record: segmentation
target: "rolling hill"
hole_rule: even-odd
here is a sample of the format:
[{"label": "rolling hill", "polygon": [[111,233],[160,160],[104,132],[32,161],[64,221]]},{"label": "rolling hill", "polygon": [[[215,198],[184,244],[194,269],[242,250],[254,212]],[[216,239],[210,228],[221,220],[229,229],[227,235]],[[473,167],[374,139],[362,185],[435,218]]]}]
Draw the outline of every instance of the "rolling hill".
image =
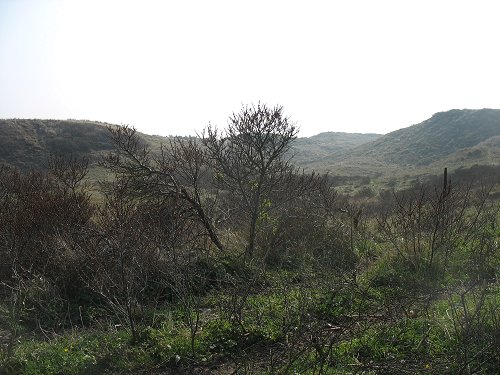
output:
[{"label": "rolling hill", "polygon": [[[36,168],[43,168],[49,155],[54,153],[71,154],[77,157],[86,156],[95,161],[99,156],[112,151],[114,147],[109,137],[107,127],[114,125],[105,123],[89,121],[66,120],[10,119],[8,120],[0,120],[0,162],[23,169]],[[374,134],[363,134],[332,132],[326,132],[309,138],[303,137],[296,140],[293,146],[292,152],[295,162],[301,166],[331,155],[340,155],[367,142],[377,139],[382,135]],[[168,142],[168,138],[140,133],[142,138],[151,146],[153,150],[158,149],[161,143]]]},{"label": "rolling hill", "polygon": [[437,113],[424,122],[392,132],[340,154],[332,154],[313,161],[304,163],[303,168],[327,172],[337,176],[365,176],[386,185],[395,179],[403,179],[409,183],[419,177],[440,174],[445,166],[452,170],[482,166],[500,166],[500,110],[494,109],[468,110],[464,109]]},{"label": "rolling hill", "polygon": [[429,165],[464,149],[474,147],[491,138],[500,135],[500,110],[485,109],[481,110],[454,110],[438,113],[422,123],[392,132],[371,143],[364,145],[353,151],[353,155],[370,157],[388,164],[423,166]]},{"label": "rolling hill", "polygon": [[34,168],[43,168],[46,164],[48,157],[51,153],[71,154],[77,157],[87,156],[91,159],[103,152],[110,152],[113,147],[107,134],[106,124],[93,122],[81,121],[37,120],[14,119],[10,120],[0,120],[0,161],[4,163],[24,170]]},{"label": "rolling hill", "polygon": [[[403,186],[425,178],[440,174],[445,166],[451,171],[486,166],[494,178],[500,178],[500,110],[494,109],[468,110],[464,109],[437,113],[424,122],[383,135],[328,132],[305,138],[298,138],[293,145],[294,162],[303,169],[329,173],[345,191],[352,192],[361,186],[386,187]],[[85,155],[94,163],[100,156],[114,150],[108,135],[107,124],[99,122],[68,120],[33,120],[11,119],[0,121],[0,162],[26,170],[30,168],[43,168],[50,153],[71,154],[78,157]],[[167,142],[169,138],[140,134],[156,151],[160,144]]]},{"label": "rolling hill", "polygon": [[377,134],[348,133],[340,132],[324,132],[311,137],[300,137],[295,140],[292,151],[295,163],[302,165],[319,160],[326,157],[341,156],[347,152],[357,147],[372,141],[379,139],[383,135]]},{"label": "rolling hill", "polygon": [[[110,152],[114,149],[107,127],[115,125],[100,122],[81,120],[50,120],[28,119],[9,119],[0,121],[0,162],[24,170],[30,169],[45,168],[49,154],[72,155],[76,157],[86,156],[92,164],[101,156]],[[153,136],[140,133],[142,138],[151,145],[153,150],[158,150],[161,143],[169,142],[167,137]]]}]

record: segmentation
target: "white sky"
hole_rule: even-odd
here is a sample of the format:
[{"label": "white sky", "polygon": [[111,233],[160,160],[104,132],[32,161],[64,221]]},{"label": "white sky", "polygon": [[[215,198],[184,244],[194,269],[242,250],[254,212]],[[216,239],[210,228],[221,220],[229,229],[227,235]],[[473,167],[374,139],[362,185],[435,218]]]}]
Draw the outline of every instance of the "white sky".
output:
[{"label": "white sky", "polygon": [[186,135],[201,131],[208,123],[224,127],[229,115],[245,104],[260,101],[284,105],[285,111],[300,127],[300,136],[309,136],[325,131],[370,132],[385,133],[423,121],[436,112],[457,108],[500,108],[500,1],[422,0],[346,0],[342,1],[228,0],[170,1],[136,0],[0,0],[0,118],[27,118],[86,119],[133,125],[147,134]]}]

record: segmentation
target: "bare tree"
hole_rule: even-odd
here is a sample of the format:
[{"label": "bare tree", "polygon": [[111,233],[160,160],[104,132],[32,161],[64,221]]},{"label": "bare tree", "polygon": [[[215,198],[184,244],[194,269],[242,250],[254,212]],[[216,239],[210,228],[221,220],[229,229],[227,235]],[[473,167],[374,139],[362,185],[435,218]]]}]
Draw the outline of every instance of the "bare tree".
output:
[{"label": "bare tree", "polygon": [[462,244],[472,240],[479,236],[495,214],[488,206],[489,188],[474,190],[471,185],[455,185],[452,189],[445,172],[445,182],[442,190],[436,189],[432,190],[422,185],[418,190],[405,194],[394,194],[394,207],[376,218],[383,237],[390,242],[399,257],[411,263],[415,269],[424,268],[431,271],[437,267],[447,268],[452,254]]},{"label": "bare tree", "polygon": [[206,148],[210,164],[215,174],[215,180],[220,188],[224,189],[233,199],[237,204],[238,213],[244,216],[248,223],[248,241],[245,253],[246,257],[253,257],[256,244],[259,217],[264,213],[284,202],[293,195],[294,191],[299,189],[303,184],[297,184],[297,172],[288,158],[290,147],[298,132],[297,127],[284,115],[282,106],[269,107],[264,104],[260,103],[256,105],[243,107],[239,113],[235,113],[230,117],[227,128],[223,131],[209,125],[205,130],[202,137],[203,144]]},{"label": "bare tree", "polygon": [[80,251],[85,256],[85,263],[81,271],[81,276],[88,288],[103,298],[118,318],[130,327],[133,342],[137,342],[138,334],[138,323],[142,319],[143,295],[148,285],[155,261],[156,249],[150,240],[149,227],[144,223],[142,210],[136,199],[128,197],[126,181],[120,180],[110,184],[105,193],[105,200],[94,217],[95,225],[87,241]]},{"label": "bare tree", "polygon": [[84,227],[88,224],[93,212],[93,207],[90,200],[90,195],[82,188],[81,184],[87,172],[87,164],[86,160],[66,159],[53,156],[50,162],[50,168],[48,172],[31,171],[24,174],[17,170],[2,168],[0,174],[0,252],[3,260],[1,268],[18,264],[24,269],[32,269],[55,280],[60,279],[65,275],[64,269],[69,261],[66,249],[62,244],[62,240],[70,237],[77,241]]},{"label": "bare tree", "polygon": [[156,197],[160,196],[179,199],[187,203],[203,225],[213,243],[218,249],[223,250],[223,246],[218,236],[210,215],[211,207],[202,190],[200,184],[205,178],[206,170],[204,161],[205,157],[204,152],[196,141],[191,139],[187,140],[176,138],[166,145],[162,145],[160,155],[153,154],[145,143],[141,141],[134,128],[126,126],[110,127],[109,130],[116,147],[115,153],[108,156],[103,164],[118,175],[126,177],[129,185],[129,191],[143,197]]}]

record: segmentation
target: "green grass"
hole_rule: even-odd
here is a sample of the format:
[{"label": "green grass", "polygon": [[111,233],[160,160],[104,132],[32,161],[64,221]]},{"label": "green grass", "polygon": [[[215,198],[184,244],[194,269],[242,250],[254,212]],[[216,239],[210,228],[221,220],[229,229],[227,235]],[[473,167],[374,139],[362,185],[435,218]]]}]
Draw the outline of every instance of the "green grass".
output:
[{"label": "green grass", "polygon": [[[56,374],[66,374],[71,375],[75,374],[89,373],[93,370],[108,368],[111,361],[116,361],[120,358],[130,358],[129,354],[124,356],[128,350],[128,334],[124,331],[111,333],[101,332],[70,333],[49,341],[40,341],[35,339],[23,341],[15,350],[14,358],[7,362],[6,368],[13,373],[21,373],[29,375]],[[116,363],[117,367],[126,367],[125,363]]]},{"label": "green grass", "polygon": [[[170,301],[144,312],[137,341],[132,344],[130,333],[125,329],[102,329],[98,322],[108,319],[108,326],[113,328],[112,318],[106,316],[104,310],[93,315],[93,308],[86,308],[85,328],[56,332],[48,339],[32,326],[24,325],[12,357],[8,359],[5,347],[0,348],[0,374],[57,374],[79,375],[100,373],[121,374],[155,371],[178,373],[196,368],[208,369],[226,365],[230,368],[242,367],[250,374],[294,373],[317,375],[321,368],[322,374],[378,374],[389,373],[414,374],[498,373],[500,366],[499,340],[500,336],[500,288],[498,276],[498,228],[485,226],[476,237],[465,242],[456,241],[446,267],[439,263],[437,268],[429,270],[406,260],[375,236],[356,240],[353,246],[362,266],[355,277],[349,271],[321,268],[309,258],[304,258],[300,267],[285,270],[278,267],[263,270],[263,264],[246,264],[239,258],[226,255],[197,264],[200,270],[217,275],[217,282],[197,289],[195,307],[199,308],[200,320],[193,347],[186,314],[196,315],[196,310],[187,312],[180,301]],[[0,305],[0,319],[8,315],[8,300]],[[488,256],[478,257],[480,245],[491,250]],[[0,329],[9,328],[0,323]]]},{"label": "green grass", "polygon": [[[293,341],[298,329],[304,329],[304,322],[327,322],[334,325],[349,326],[349,316],[371,316],[383,307],[383,298],[373,292],[368,298],[346,288],[337,292],[315,290],[306,295],[293,288],[284,293],[258,293],[249,297],[242,326],[222,317],[214,305],[209,306],[215,313],[210,317],[205,317],[196,336],[194,356],[192,352],[188,327],[183,322],[180,314],[170,310],[156,316],[154,326],[141,328],[138,342],[132,345],[130,334],[125,330],[112,330],[106,331],[91,329],[64,332],[50,340],[25,336],[15,350],[13,358],[0,357],[5,374],[53,374],[133,373],[154,368],[180,369],[196,364],[200,366],[235,360],[242,355],[256,350],[254,361],[259,364],[260,349],[265,351],[274,346],[283,347],[289,338]],[[326,374],[346,374],[362,369],[365,373],[389,366],[406,366],[416,373],[455,373],[464,354],[464,344],[473,356],[489,345],[490,349],[471,363],[486,371],[492,371],[498,363],[487,356],[494,354],[495,330],[494,311],[498,311],[500,303],[500,288],[493,284],[488,290],[484,306],[485,317],[474,322],[468,336],[475,335],[475,340],[466,341],[467,337],[456,325],[464,319],[461,295],[457,292],[449,298],[444,295],[429,306],[428,312],[417,310],[416,315],[387,320],[383,317],[339,340],[332,346],[324,365]],[[290,366],[305,374],[313,374],[319,358],[317,350],[310,346]],[[464,295],[469,312],[473,311],[479,300],[480,288]],[[285,361],[274,366],[283,369],[289,365]],[[264,368],[257,365],[255,373],[265,373]]]}]

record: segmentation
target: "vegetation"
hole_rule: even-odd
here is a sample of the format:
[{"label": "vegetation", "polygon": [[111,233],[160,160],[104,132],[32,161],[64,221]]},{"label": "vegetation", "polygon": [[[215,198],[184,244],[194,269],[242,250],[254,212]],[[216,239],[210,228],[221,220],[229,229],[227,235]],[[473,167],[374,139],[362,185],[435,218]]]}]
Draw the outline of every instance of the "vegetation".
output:
[{"label": "vegetation", "polygon": [[317,162],[323,159],[327,159],[334,155],[342,158],[346,153],[359,146],[379,139],[383,135],[375,134],[349,133],[335,132],[325,132],[311,137],[302,137],[297,139],[292,146],[292,152],[295,163],[302,165],[306,165]]},{"label": "vegetation", "polygon": [[[379,192],[368,186],[349,197],[336,192],[334,178],[300,170],[292,165],[288,153],[295,139],[296,127],[280,108],[257,104],[235,113],[224,131],[208,127],[201,138],[172,138],[163,146],[152,145],[131,127],[103,126],[115,151],[99,159],[99,168],[108,176],[97,185],[88,185],[89,159],[54,155],[46,159],[46,169],[22,171],[4,164],[0,171],[0,374],[492,374],[500,372],[500,250],[500,204],[494,190],[496,166],[460,170],[398,191]],[[490,176],[474,185],[467,182],[467,177]]]},{"label": "vegetation", "polygon": [[[310,172],[314,170],[321,173],[328,173],[339,192],[350,194],[372,195],[382,189],[405,189],[416,183],[426,182],[442,173],[442,168],[445,164],[451,173],[458,169],[476,171],[482,168],[497,168],[500,163],[500,111],[491,109],[476,110],[455,110],[439,113],[424,122],[385,135],[369,134],[358,134],[327,132],[308,138],[297,138],[290,146],[287,156],[293,157],[294,165]],[[108,172],[100,167],[98,161],[105,155],[115,150],[104,123],[86,121],[30,120],[12,119],[0,121],[0,162],[26,171],[32,168],[47,168],[46,161],[50,154],[66,154],[75,157],[86,157],[89,161],[87,180],[93,183],[108,177]],[[160,154],[162,144],[168,145],[173,137],[164,137],[141,134],[141,138],[153,153]],[[500,172],[496,169],[493,176],[498,176]],[[500,193],[500,183],[495,189]],[[192,141],[197,138],[184,138]]]},{"label": "vegetation", "polygon": [[[365,143],[341,153],[331,153],[327,156],[304,162],[302,166],[319,171],[328,171],[344,179],[340,183],[344,191],[354,193],[367,184],[376,189],[385,188],[407,188],[416,182],[424,182],[440,174],[444,165],[452,172],[459,168],[472,169],[485,166],[499,168],[500,162],[499,140],[500,134],[500,110],[490,109],[480,110],[454,110],[438,113],[421,123],[389,133],[373,141]],[[370,178],[369,184],[363,183],[362,177]],[[494,174],[499,182],[498,168]]]}]

